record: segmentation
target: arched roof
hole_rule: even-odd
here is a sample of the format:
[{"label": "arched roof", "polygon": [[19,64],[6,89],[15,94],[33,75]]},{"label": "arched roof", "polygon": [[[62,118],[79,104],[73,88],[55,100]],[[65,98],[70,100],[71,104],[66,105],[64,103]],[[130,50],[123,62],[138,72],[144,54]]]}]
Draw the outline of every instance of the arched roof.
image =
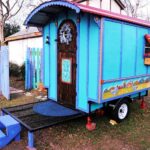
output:
[{"label": "arched roof", "polygon": [[57,0],[53,1],[50,1],[43,3],[33,10],[26,19],[24,23],[24,25],[34,25],[39,26],[37,25],[41,26],[45,25],[50,18],[51,16],[51,18],[55,17],[56,14],[66,9],[67,8],[73,10],[77,13],[81,12],[80,11],[80,8],[74,4],[66,1],[60,0],[55,1]]},{"label": "arched roof", "polygon": [[50,1],[43,3],[32,11],[27,18],[24,23],[24,25],[29,26],[43,27],[44,26],[49,22],[49,20],[54,18],[55,20],[56,15],[61,12],[66,10],[67,9],[74,10],[78,15],[81,11],[82,12],[93,14],[98,16],[103,17],[109,18],[122,21],[127,22],[138,25],[147,26],[145,27],[150,27],[150,22],[143,20],[119,14],[104,10],[96,8],[89,6],[84,5],[82,4],[74,3],[62,0],[57,0],[53,1]]}]

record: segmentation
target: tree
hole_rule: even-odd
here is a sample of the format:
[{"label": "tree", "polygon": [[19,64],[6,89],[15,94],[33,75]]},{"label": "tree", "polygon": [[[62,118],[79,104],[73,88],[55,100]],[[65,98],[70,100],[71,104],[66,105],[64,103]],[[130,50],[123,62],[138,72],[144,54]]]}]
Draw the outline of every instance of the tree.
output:
[{"label": "tree", "polygon": [[140,13],[139,10],[142,9],[147,6],[150,2],[150,0],[123,0],[124,4],[125,4],[126,8],[125,10],[128,16],[137,17],[143,17],[143,14]]},{"label": "tree", "polygon": [[16,33],[16,32],[20,31],[20,26],[19,25],[6,23],[4,27],[4,38],[8,37],[9,36]]},{"label": "tree", "polygon": [[49,0],[29,0],[28,4],[26,5],[32,9],[45,2]]},{"label": "tree", "polygon": [[4,40],[4,26],[6,22],[7,21],[11,19],[13,17],[18,14],[18,13],[21,9],[25,0],[0,0],[0,42],[3,42]]}]

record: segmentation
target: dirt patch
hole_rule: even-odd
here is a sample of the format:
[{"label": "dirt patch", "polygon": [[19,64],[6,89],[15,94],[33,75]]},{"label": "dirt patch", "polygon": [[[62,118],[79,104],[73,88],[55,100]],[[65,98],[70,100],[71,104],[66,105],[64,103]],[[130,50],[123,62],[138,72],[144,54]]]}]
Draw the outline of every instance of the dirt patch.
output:
[{"label": "dirt patch", "polygon": [[25,88],[25,83],[23,79],[22,78],[14,77],[10,77],[10,87],[13,87],[17,89],[24,90]]},{"label": "dirt patch", "polygon": [[[150,148],[150,97],[146,97],[146,101],[148,105],[148,110],[143,110],[139,109],[140,107],[140,101],[135,102],[131,104],[131,113],[129,117],[123,122],[115,126],[110,125],[108,116],[99,117],[95,116],[93,121],[97,123],[97,129],[91,132],[87,131],[85,127],[86,123],[86,118],[76,119],[77,120],[67,122],[50,128],[44,129],[40,131],[35,132],[35,143],[37,150],[149,150]],[[30,93],[34,94],[30,97],[26,96],[23,94],[15,97],[10,101],[3,99],[0,100],[0,108],[4,107],[13,106],[30,103],[37,101],[34,97],[38,95],[38,91],[33,91]],[[25,150],[27,145],[27,131],[23,130],[21,134],[21,142],[12,142],[2,150]]]}]

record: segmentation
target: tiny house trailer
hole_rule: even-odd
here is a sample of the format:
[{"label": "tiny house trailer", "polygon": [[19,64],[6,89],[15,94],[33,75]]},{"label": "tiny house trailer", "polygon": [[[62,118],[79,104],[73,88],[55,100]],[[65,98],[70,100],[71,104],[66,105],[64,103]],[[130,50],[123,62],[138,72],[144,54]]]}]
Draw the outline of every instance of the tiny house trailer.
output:
[{"label": "tiny house trailer", "polygon": [[149,45],[148,40],[145,39],[145,35],[149,34],[150,30],[150,23],[145,21],[117,14],[83,5],[64,1],[50,1],[42,4],[31,12],[25,22],[25,26],[34,26],[43,28],[44,63],[44,77],[43,81],[44,85],[48,90],[48,98],[65,106],[83,111],[88,113],[106,106],[113,106],[116,120],[120,121],[126,118],[128,114],[130,101],[136,98],[146,96],[150,87],[150,65],[147,45]]}]

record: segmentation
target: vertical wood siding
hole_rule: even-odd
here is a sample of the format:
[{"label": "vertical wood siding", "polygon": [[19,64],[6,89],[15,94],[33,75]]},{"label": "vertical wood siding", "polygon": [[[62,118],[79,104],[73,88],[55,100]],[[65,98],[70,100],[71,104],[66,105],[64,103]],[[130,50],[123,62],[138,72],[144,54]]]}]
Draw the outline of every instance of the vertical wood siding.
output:
[{"label": "vertical wood siding", "polygon": [[1,46],[0,49],[0,93],[9,100],[10,99],[10,95],[9,80],[9,58],[8,51],[8,47],[4,46]]},{"label": "vertical wood siding", "polygon": [[[145,65],[144,64],[144,52],[145,40],[144,35],[149,33],[149,29],[144,27],[127,23],[110,19],[105,19],[104,25],[103,44],[104,42],[103,51],[103,61],[102,80],[106,81],[104,82],[103,86],[102,84],[103,91],[102,92],[103,97],[101,101],[102,102],[113,100],[116,98],[124,97],[122,96],[127,95],[132,95],[132,97],[135,97],[138,92],[141,91],[141,92],[145,91],[150,87],[145,84],[150,80],[149,78],[150,68],[150,67]],[[144,83],[142,87],[142,84],[139,83]],[[137,86],[134,85],[137,84]]]},{"label": "vertical wood siding", "polygon": [[43,49],[37,48],[28,48],[27,51],[25,65],[25,89],[33,89],[31,88],[35,89],[38,88],[39,84],[39,83],[43,82]]},{"label": "vertical wood siding", "polygon": [[78,81],[79,83],[78,100],[78,106],[76,106],[84,110],[87,110],[88,104],[87,106],[88,93],[87,89],[88,85],[87,86],[88,76],[88,71],[87,73],[88,65],[88,37],[89,39],[88,34],[88,16],[89,15],[85,14],[81,17],[80,22],[80,32],[78,36],[80,37],[79,52],[79,62],[78,66],[79,72],[79,77]]},{"label": "vertical wood siding", "polygon": [[55,22],[51,22],[49,26],[50,30],[50,46],[49,44],[50,49],[48,50],[50,50],[49,55],[49,74],[46,75],[49,75],[49,98],[55,100],[56,102],[57,98],[57,41],[56,43],[57,35],[57,28],[55,24]]},{"label": "vertical wood siding", "polygon": [[49,37],[50,36],[49,25],[49,24],[45,26],[44,29],[44,38],[43,42],[44,48],[44,83],[45,87],[47,87],[48,89],[49,85],[49,80],[50,74],[49,67],[50,69],[49,64],[49,59],[50,61],[49,56],[50,56],[49,53],[50,49],[49,48],[49,44],[47,43],[46,42],[47,35]]},{"label": "vertical wood siding", "polygon": [[96,24],[94,20],[94,16],[91,15],[90,17],[89,28],[89,54],[88,71],[88,99],[92,101],[98,101],[98,93],[99,77],[98,79],[99,75],[99,64],[100,60],[99,59],[100,43],[100,29],[97,24]]},{"label": "vertical wood siding", "polygon": [[[134,25],[128,24],[126,24],[122,22],[109,20],[110,19],[106,19],[104,26],[104,36],[103,57],[103,80],[114,80],[120,78],[124,78],[129,77],[146,74],[147,72],[147,66],[144,65],[144,58],[143,60],[145,42],[144,35],[149,33],[148,32],[150,31],[146,28]],[[119,74],[120,71],[120,76]]]}]

